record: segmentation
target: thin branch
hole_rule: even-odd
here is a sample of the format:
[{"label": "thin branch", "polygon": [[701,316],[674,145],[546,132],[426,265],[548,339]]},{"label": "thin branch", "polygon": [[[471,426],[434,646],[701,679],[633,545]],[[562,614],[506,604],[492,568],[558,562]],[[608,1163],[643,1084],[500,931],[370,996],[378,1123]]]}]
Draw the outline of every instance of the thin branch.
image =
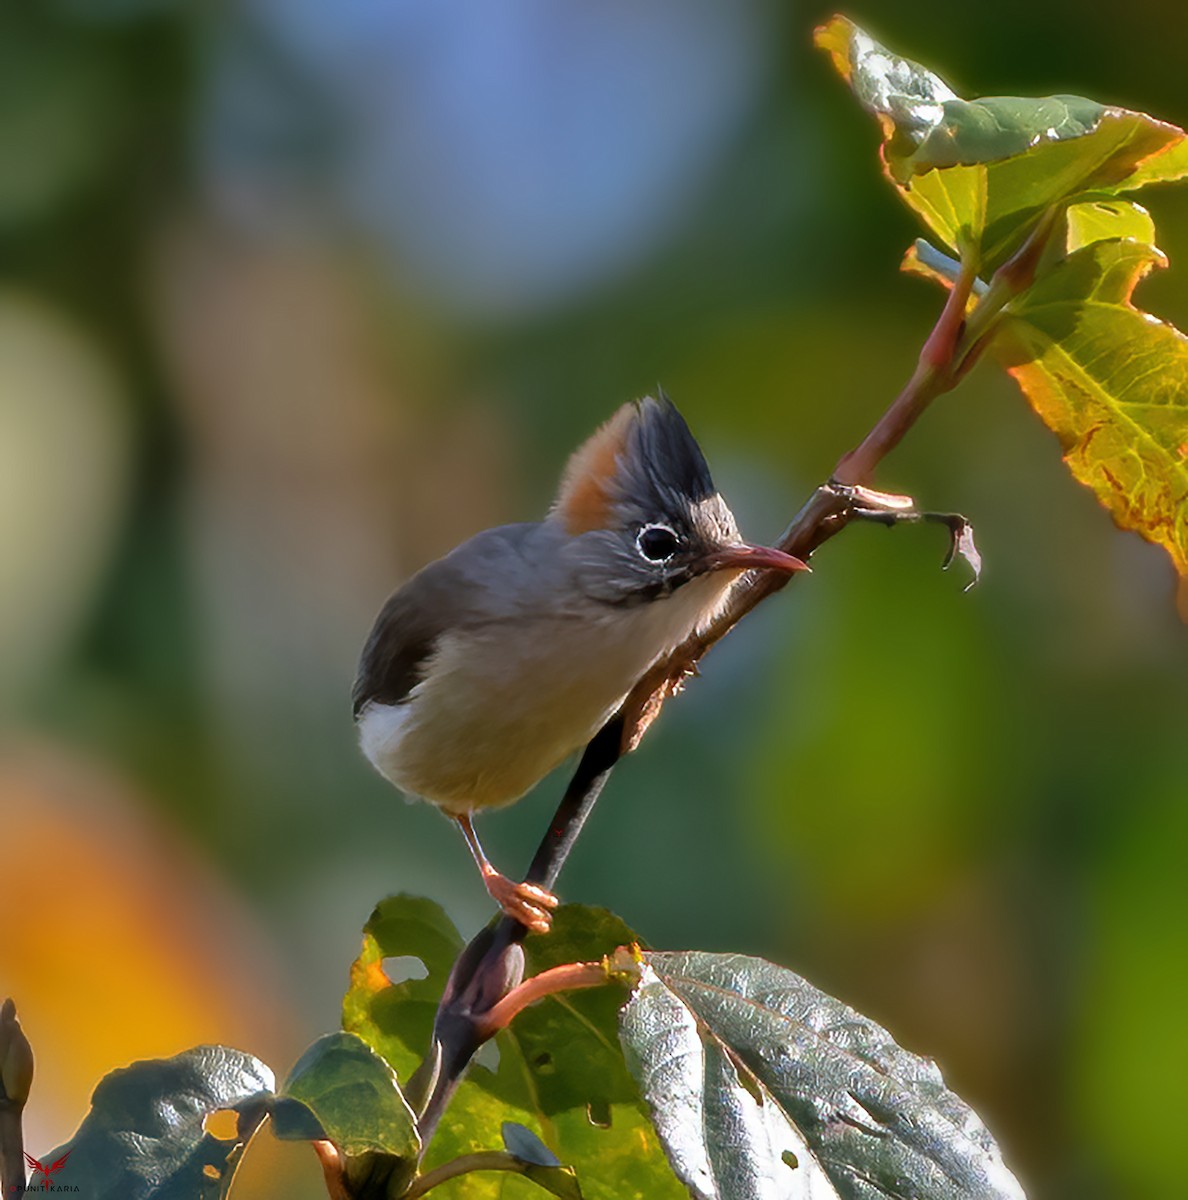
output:
[{"label": "thin branch", "polygon": [[[506,917],[480,931],[455,962],[438,1008],[431,1050],[408,1084],[407,1093],[414,1110],[419,1112],[418,1129],[423,1143],[427,1145],[468,1063],[484,1040],[476,1032],[477,1021],[520,983],[523,976],[523,953],[521,944],[528,931],[511,917]],[[623,752],[623,719],[616,715],[599,731],[587,746],[526,874],[527,881],[552,889],[567,858],[615,763]]]},{"label": "thin branch", "polygon": [[32,1048],[17,1019],[15,1002],[7,997],[0,1007],[0,1183],[4,1196],[23,1192],[27,1182],[23,1136],[23,1110],[32,1086],[34,1063]]},{"label": "thin branch", "polygon": [[22,1121],[22,1107],[6,1099],[0,1102],[0,1178],[4,1196],[17,1195],[24,1191],[27,1181],[25,1166]]},{"label": "thin branch", "polygon": [[344,1161],[337,1147],[330,1140],[320,1139],[312,1142],[312,1146],[321,1166],[329,1200],[353,1200],[346,1182]]},{"label": "thin branch", "polygon": [[507,1026],[519,1013],[532,1004],[548,996],[562,992],[604,986],[612,976],[609,963],[605,960],[564,964],[542,972],[517,986],[499,1001],[476,1022],[476,1033],[485,1040]]},{"label": "thin branch", "polygon": [[[1017,254],[998,272],[984,292],[977,286],[976,263],[971,251],[963,254],[960,270],[911,378],[861,443],[839,461],[830,482],[816,488],[777,544],[780,549],[804,559],[862,514],[854,493],[869,481],[884,458],[907,434],[933,399],[956,386],[981,352],[1006,304],[1028,284],[1055,228],[1055,212],[1045,214]],[[787,585],[791,577],[771,570],[745,574],[715,617],[651,669],[636,684],[613,719],[589,743],[525,878],[552,889],[581,829],[617,760],[636,746],[669,697],[677,693],[705,653],[758,604]],[[438,1011],[431,1052],[410,1083],[410,1099],[421,1112],[418,1129],[426,1145],[468,1064],[480,1045],[524,1006],[517,1000],[502,1008],[503,1001],[533,995],[522,981],[524,927],[507,917],[478,933],[455,963]]]},{"label": "thin branch", "polygon": [[403,1200],[415,1200],[448,1180],[476,1171],[503,1171],[525,1175],[533,1166],[505,1151],[484,1151],[461,1156],[417,1177],[404,1194]]},{"label": "thin branch", "polygon": [[899,443],[933,399],[947,391],[956,383],[952,372],[965,324],[967,307],[977,275],[976,259],[968,249],[962,256],[959,273],[947,296],[945,306],[922,349],[912,377],[860,445],[840,460],[834,473],[834,479],[843,484],[862,485],[867,483],[882,460]]}]

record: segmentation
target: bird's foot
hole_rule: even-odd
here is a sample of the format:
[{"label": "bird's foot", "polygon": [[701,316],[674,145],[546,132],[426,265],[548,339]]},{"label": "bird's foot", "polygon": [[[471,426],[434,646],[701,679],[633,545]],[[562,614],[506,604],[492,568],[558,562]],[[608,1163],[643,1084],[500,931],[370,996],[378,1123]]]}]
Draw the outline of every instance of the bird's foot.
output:
[{"label": "bird's foot", "polygon": [[493,869],[489,873],[484,871],[484,882],[487,889],[504,914],[519,922],[532,933],[546,933],[550,931],[554,910],[559,902],[555,895],[542,887],[526,882],[516,883]]}]

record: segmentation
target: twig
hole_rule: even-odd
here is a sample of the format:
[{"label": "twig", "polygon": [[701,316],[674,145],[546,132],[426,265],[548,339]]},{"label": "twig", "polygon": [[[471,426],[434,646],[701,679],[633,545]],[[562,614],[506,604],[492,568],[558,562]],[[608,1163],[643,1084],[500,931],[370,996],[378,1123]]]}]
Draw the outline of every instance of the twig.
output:
[{"label": "twig", "polygon": [[23,1137],[22,1115],[32,1084],[34,1065],[32,1048],[17,1019],[15,1003],[8,997],[0,1007],[0,1184],[4,1196],[22,1193],[27,1183]]},{"label": "twig", "polygon": [[345,1174],[345,1164],[339,1149],[331,1142],[324,1139],[312,1141],[312,1146],[321,1166],[329,1200],[353,1200],[347,1186]]},{"label": "twig", "polygon": [[962,255],[960,271],[948,295],[942,312],[921,351],[915,371],[906,385],[860,445],[840,460],[832,477],[842,484],[863,485],[869,481],[879,463],[902,439],[931,401],[953,387],[952,369],[965,322],[967,306],[977,274],[976,258],[967,249]]},{"label": "twig", "polygon": [[476,1171],[503,1171],[524,1175],[534,1167],[506,1151],[483,1151],[462,1156],[443,1164],[415,1178],[402,1200],[415,1200],[448,1180]]},{"label": "twig", "polygon": [[548,996],[561,992],[603,986],[611,976],[609,965],[605,960],[564,964],[540,973],[517,986],[480,1017],[476,1027],[477,1034],[486,1040],[508,1025],[519,1013],[532,1004]]},{"label": "twig", "polygon": [[22,1107],[4,1098],[0,1103],[0,1178],[5,1196],[19,1194],[24,1191],[27,1180],[25,1168],[22,1123]]},{"label": "twig", "polygon": [[[952,389],[972,366],[1004,306],[1027,285],[1054,228],[1055,212],[1043,215],[1023,246],[983,291],[977,287],[977,264],[970,251],[963,254],[959,273],[910,379],[861,444],[840,459],[830,481],[815,490],[776,545],[804,560],[859,515],[853,489],[867,483],[884,457],[900,442],[934,398]],[[580,830],[618,759],[637,745],[666,700],[678,691],[704,654],[760,602],[786,586],[791,577],[772,571],[754,571],[743,577],[714,619],[653,667],[636,684],[613,719],[590,741],[525,878],[552,890]],[[432,1051],[410,1083],[410,1099],[422,1112],[417,1126],[426,1145],[475,1051],[502,1023],[504,999],[521,993],[524,927],[507,917],[478,933],[456,961],[438,1011]]]},{"label": "twig", "polygon": [[[431,1052],[408,1084],[408,1100],[419,1113],[418,1128],[423,1144],[427,1144],[470,1059],[486,1038],[478,1035],[478,1023],[500,1000],[519,984],[523,976],[523,952],[520,944],[528,932],[523,925],[505,916],[494,925],[484,928],[468,945],[453,966],[436,1017]],[[612,769],[623,751],[623,718],[616,715],[598,732],[588,745],[524,878],[552,890],[569,854]]]}]

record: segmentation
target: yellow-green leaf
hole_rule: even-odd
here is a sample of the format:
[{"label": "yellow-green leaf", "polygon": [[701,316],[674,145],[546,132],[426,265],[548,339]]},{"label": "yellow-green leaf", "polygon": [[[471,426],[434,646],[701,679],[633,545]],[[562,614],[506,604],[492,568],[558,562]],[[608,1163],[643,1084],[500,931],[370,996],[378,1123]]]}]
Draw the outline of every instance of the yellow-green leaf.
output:
[{"label": "yellow-green leaf", "polygon": [[1042,419],[1059,437],[1069,469],[1078,480],[1092,489],[1120,526],[1166,548],[1182,580],[1188,580],[1188,340],[1177,329],[1137,309],[1130,300],[1136,284],[1164,258],[1153,246],[1131,238],[1085,244],[1051,269],[1007,309],[992,344]]},{"label": "yellow-green leaf", "polygon": [[981,269],[994,269],[1008,258],[1047,209],[1091,193],[1117,193],[1188,175],[1188,140],[1181,129],[1146,115],[1074,96],[960,98],[935,73],[891,53],[845,17],[835,17],[817,32],[817,45],[826,50],[860,102],[878,118],[884,134],[883,159],[887,175],[934,236],[955,252],[974,250]]},{"label": "yellow-green leaf", "polygon": [[1120,198],[1108,198],[1091,200],[1072,205],[1067,210],[1065,251],[1070,253],[1095,242],[1128,239],[1153,248],[1155,244],[1155,229],[1153,220],[1146,209],[1134,202]]}]

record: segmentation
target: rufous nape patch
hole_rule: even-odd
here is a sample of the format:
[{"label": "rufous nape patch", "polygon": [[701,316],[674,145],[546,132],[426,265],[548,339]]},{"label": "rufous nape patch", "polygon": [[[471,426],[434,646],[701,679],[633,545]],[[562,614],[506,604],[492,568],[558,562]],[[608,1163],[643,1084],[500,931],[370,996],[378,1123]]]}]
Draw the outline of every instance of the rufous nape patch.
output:
[{"label": "rufous nape patch", "polygon": [[627,436],[637,415],[636,406],[630,403],[622,406],[572,454],[566,466],[553,510],[569,535],[574,536],[593,530],[607,528],[611,523],[612,483],[618,469],[619,457],[625,448]]}]

